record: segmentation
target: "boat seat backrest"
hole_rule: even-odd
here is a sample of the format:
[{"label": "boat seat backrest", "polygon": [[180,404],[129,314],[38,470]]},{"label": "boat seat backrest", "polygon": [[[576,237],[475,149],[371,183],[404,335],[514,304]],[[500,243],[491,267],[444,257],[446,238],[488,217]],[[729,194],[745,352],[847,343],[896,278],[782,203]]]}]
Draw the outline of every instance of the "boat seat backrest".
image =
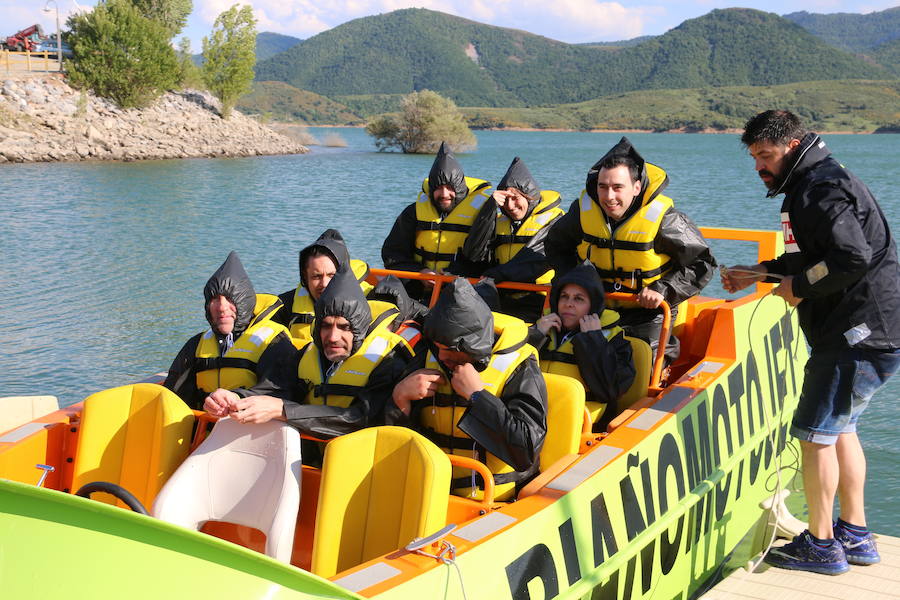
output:
[{"label": "boat seat backrest", "polygon": [[638,400],[647,395],[652,370],[653,354],[649,344],[645,341],[634,337],[625,336],[625,339],[629,341],[632,347],[632,356],[636,373],[635,378],[632,384],[619,400],[618,407],[620,411],[627,409]]},{"label": "boat seat backrest", "polygon": [[585,391],[583,385],[573,378],[557,374],[543,373],[547,388],[548,400],[547,432],[540,456],[540,467],[543,471],[564,455],[577,454],[580,444],[585,405]]},{"label": "boat seat backrest", "polygon": [[59,409],[58,401],[55,396],[14,396],[0,398],[0,433],[8,431]]},{"label": "boat seat backrest", "polygon": [[290,563],[300,499],[301,446],[299,431],[283,422],[271,421],[261,424],[242,424],[228,418],[218,420],[210,434],[179,468],[159,493],[152,514],[157,518],[196,530],[208,521],[225,521],[258,529],[266,535],[266,554],[284,562]]},{"label": "boat seat backrest", "polygon": [[[84,402],[77,449],[74,457],[72,491],[76,491],[87,482],[104,481],[117,484],[133,494],[145,507],[149,507],[164,484],[189,453],[192,429],[195,419],[191,410],[176,394],[161,386],[149,383],[140,383],[105,390],[89,396]],[[108,494],[95,494],[92,498],[115,505],[116,500]]]},{"label": "boat seat backrest", "polygon": [[451,466],[448,458],[436,445],[410,429],[399,427],[376,427],[361,430],[332,440],[326,446],[318,502],[312,560],[312,571],[322,577],[330,577],[339,572],[404,546],[417,537],[424,537],[444,527],[447,516],[451,478]]}]

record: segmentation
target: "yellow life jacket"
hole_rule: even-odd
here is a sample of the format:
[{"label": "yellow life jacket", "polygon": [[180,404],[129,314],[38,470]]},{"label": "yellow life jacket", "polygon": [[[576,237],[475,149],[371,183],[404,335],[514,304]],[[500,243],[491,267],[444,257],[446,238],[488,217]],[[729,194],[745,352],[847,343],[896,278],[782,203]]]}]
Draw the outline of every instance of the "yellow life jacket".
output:
[{"label": "yellow life jacket", "polygon": [[430,198],[427,177],[423,183],[423,189],[416,202],[416,232],[414,253],[426,267],[438,273],[444,271],[454,259],[458,251],[462,248],[477,214],[489,197],[485,191],[489,186],[488,182],[480,179],[464,177],[470,193],[442,219]]},{"label": "yellow life jacket", "polygon": [[[500,265],[510,261],[531,239],[541,229],[565,212],[560,206],[561,201],[559,193],[551,190],[543,190],[539,202],[528,217],[522,221],[517,229],[513,230],[513,222],[508,216],[501,212],[497,219],[494,255]],[[553,271],[549,270],[536,281],[536,283],[549,283],[553,277]]]},{"label": "yellow life jacket", "polygon": [[255,316],[246,329],[234,342],[224,355],[220,357],[218,341],[212,329],[207,330],[202,336],[195,352],[196,362],[196,382],[198,388],[210,394],[218,388],[230,389],[251,387],[257,383],[256,368],[261,356],[271,342],[281,333],[289,334],[287,328],[270,320],[271,315],[281,306],[277,296],[266,294],[257,294]]},{"label": "yellow life jacket", "polygon": [[[579,381],[587,390],[587,386],[582,376],[574,354],[573,335],[563,340],[557,330],[551,328],[548,342],[539,350],[540,366],[542,372],[567,376]],[[605,308],[601,316],[601,330],[607,340],[611,340],[618,335],[624,335],[623,329],[617,325],[619,318],[618,313]],[[603,403],[588,401],[586,404],[591,414],[593,422],[597,422],[604,413],[607,405]]]},{"label": "yellow life jacket", "polygon": [[[483,460],[495,477],[495,498],[500,501],[510,498],[515,492],[516,474],[510,466],[492,454],[481,452],[485,456],[480,457],[475,441],[456,426],[469,404],[469,398],[462,398],[453,390],[447,376],[432,399],[425,398],[421,414],[421,422],[426,436],[430,438],[447,453]],[[536,350],[526,343],[528,326],[522,321],[514,317],[493,312],[495,334],[498,338],[494,345],[491,358],[486,369],[479,374],[487,391],[500,398],[506,382],[516,368],[531,356],[536,356]],[[453,467],[454,480],[473,482],[467,485],[453,487],[452,494],[481,499],[483,492],[475,483],[470,471]],[[430,350],[426,357],[425,368],[442,370],[441,365]]]},{"label": "yellow life jacket", "polygon": [[[312,341],[312,324],[314,320],[314,301],[306,287],[300,285],[296,288],[291,309],[291,316],[288,327],[292,340],[297,348],[301,349]],[[365,295],[374,287],[364,280],[369,276],[369,265],[363,261],[356,259],[350,259],[350,265]]]},{"label": "yellow life jacket", "polygon": [[298,377],[311,383],[304,403],[310,404],[336,406],[344,408],[348,407],[356,396],[366,385],[371,374],[387,355],[399,346],[409,350],[404,339],[388,330],[378,328],[366,337],[358,350],[341,363],[329,374],[324,373],[319,348],[313,343],[308,344],[302,354],[298,367]]},{"label": "yellow life jacket", "polygon": [[645,286],[657,280],[671,268],[670,256],[654,252],[654,240],[659,230],[663,216],[673,205],[672,199],[660,193],[668,179],[664,170],[649,163],[644,163],[649,182],[639,199],[643,204],[636,212],[617,224],[613,230],[602,208],[583,190],[580,199],[579,213],[583,236],[577,250],[580,260],[588,259],[595,265],[601,278],[610,284],[613,291],[628,293],[637,293]]}]

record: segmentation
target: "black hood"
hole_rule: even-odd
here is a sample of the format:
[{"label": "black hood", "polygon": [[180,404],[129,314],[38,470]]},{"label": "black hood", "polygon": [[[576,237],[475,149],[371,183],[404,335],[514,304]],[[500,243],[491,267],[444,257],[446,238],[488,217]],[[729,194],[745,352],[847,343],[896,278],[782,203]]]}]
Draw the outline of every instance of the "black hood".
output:
[{"label": "black hood", "polygon": [[597,195],[597,182],[601,164],[607,157],[616,156],[628,156],[638,164],[641,184],[641,192],[622,217],[626,218],[639,209],[649,188],[649,179],[646,172],[645,161],[633,146],[628,138],[623,136],[619,142],[614,146],[592,166],[586,177],[585,190],[590,197],[595,203],[599,202]]},{"label": "black hood", "polygon": [[424,325],[424,335],[431,342],[437,342],[456,350],[464,352],[469,355],[476,370],[481,371],[486,368],[490,360],[494,343],[493,316],[488,306],[466,279],[457,278],[442,289],[439,299],[431,309]]},{"label": "black hood", "polygon": [[558,314],[558,305],[559,297],[564,286],[568,284],[577,284],[584,288],[588,293],[590,300],[590,309],[589,314],[595,313],[601,316],[605,306],[605,300],[603,284],[593,264],[585,261],[554,281],[550,293],[550,311]]},{"label": "black hood", "polygon": [[389,275],[382,278],[366,297],[370,300],[378,300],[391,303],[397,307],[400,313],[396,319],[397,324],[409,320],[420,322],[428,312],[427,307],[410,297],[399,278],[393,275]]},{"label": "black hood", "polygon": [[428,197],[434,203],[433,190],[442,185],[450,185],[455,191],[456,195],[452,207],[453,209],[468,195],[469,191],[465,181],[465,176],[461,166],[445,142],[442,142],[428,176]]},{"label": "black hood", "polygon": [[332,229],[326,229],[319,237],[316,241],[301,250],[299,254],[299,268],[301,285],[306,288],[307,284],[305,280],[304,269],[304,265],[312,251],[316,248],[323,250],[330,256],[335,263],[336,271],[345,266],[349,267],[350,256],[342,236],[339,231]]},{"label": "black hood", "polygon": [[326,316],[340,316],[345,318],[349,321],[353,335],[353,344],[351,350],[351,354],[355,353],[362,344],[371,321],[371,311],[357,279],[349,268],[342,266],[314,304],[315,320],[313,330],[313,341],[321,352],[320,324]]},{"label": "black hood", "polygon": [[511,187],[516,188],[529,197],[529,208],[526,214],[526,218],[540,201],[541,190],[534,178],[525,164],[519,157],[515,157],[501,180],[497,186],[498,190],[505,190]]},{"label": "black hood", "polygon": [[236,251],[232,251],[221,266],[214,273],[207,282],[204,288],[205,312],[207,320],[212,325],[208,307],[211,300],[217,296],[221,295],[227,298],[236,306],[237,312],[232,336],[237,337],[245,330],[252,319],[256,301],[256,293]]}]

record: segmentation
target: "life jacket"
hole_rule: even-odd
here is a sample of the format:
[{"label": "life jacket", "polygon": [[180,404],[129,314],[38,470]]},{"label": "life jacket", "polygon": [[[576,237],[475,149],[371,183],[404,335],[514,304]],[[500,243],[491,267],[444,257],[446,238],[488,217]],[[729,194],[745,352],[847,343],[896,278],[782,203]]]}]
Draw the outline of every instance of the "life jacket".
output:
[{"label": "life jacket", "polygon": [[[291,311],[291,315],[288,325],[289,333],[296,348],[301,349],[312,341],[312,324],[315,320],[314,309],[314,301],[306,287],[299,285],[295,291]],[[350,265],[353,272],[359,282],[364,294],[371,290],[373,286],[364,280],[369,276],[369,265],[363,261],[356,259],[350,259]]]},{"label": "life jacket", "polygon": [[483,191],[490,186],[488,182],[480,179],[464,177],[470,193],[450,211],[443,219],[430,198],[427,177],[423,183],[423,189],[416,202],[416,232],[414,253],[427,267],[436,272],[443,272],[454,259],[463,246],[477,214],[489,196]]},{"label": "life jacket", "polygon": [[[587,390],[587,386],[581,374],[580,369],[574,354],[573,335],[563,340],[559,332],[555,329],[551,329],[548,342],[539,350],[540,367],[542,372],[567,376],[579,381]],[[608,341],[619,335],[624,335],[624,330],[618,325],[619,317],[618,313],[606,308],[601,315],[601,331]],[[604,413],[607,405],[603,403],[588,401],[586,404],[591,414],[593,422],[597,422]]]},{"label": "life jacket", "polygon": [[384,328],[377,327],[368,335],[355,353],[334,367],[330,373],[324,373],[319,348],[311,343],[306,346],[298,365],[298,377],[311,383],[305,401],[310,404],[336,406],[344,408],[348,407],[356,396],[367,384],[371,374],[391,352],[400,347],[406,352],[410,352],[404,339]]},{"label": "life jacket", "polygon": [[[522,221],[517,229],[513,230],[514,224],[508,216],[501,212],[497,219],[494,255],[499,264],[504,264],[510,261],[525,245],[529,243],[534,235],[549,223],[566,212],[560,207],[561,201],[559,193],[551,190],[542,190],[539,202],[526,219]],[[539,277],[534,283],[543,284],[549,284],[555,275],[552,268]]]},{"label": "life jacket", "polygon": [[588,259],[596,266],[601,279],[610,284],[606,290],[628,293],[637,293],[649,284],[657,280],[672,268],[669,255],[654,252],[654,241],[666,212],[673,207],[672,199],[659,193],[667,181],[665,170],[646,162],[645,169],[649,182],[640,197],[642,204],[639,209],[610,229],[611,225],[599,204],[583,191],[580,198],[579,213],[582,230],[582,240],[577,249],[580,260]]},{"label": "life jacket", "polygon": [[[432,399],[425,398],[421,414],[421,424],[425,434],[447,453],[474,458],[485,463],[494,476],[495,484],[495,500],[509,499],[515,492],[515,483],[524,476],[495,456],[488,453],[458,427],[458,423],[469,404],[469,399],[460,397],[452,388],[449,376],[438,361],[433,352],[429,350],[424,367],[444,371],[445,377]],[[520,319],[493,312],[494,332],[497,337],[488,366],[480,374],[485,390],[500,398],[506,382],[519,365],[532,356],[536,356],[536,350],[526,343],[528,327]],[[454,467],[452,494],[479,499],[483,497],[483,491],[470,471]]]},{"label": "life jacket", "polygon": [[197,387],[209,394],[219,388],[230,389],[249,388],[257,383],[256,368],[261,356],[271,342],[281,333],[288,335],[288,329],[281,325],[270,320],[281,304],[277,296],[266,294],[257,294],[257,300],[253,318],[248,327],[234,342],[224,355],[219,356],[219,344],[212,329],[207,330],[201,337],[195,353],[195,367]]}]

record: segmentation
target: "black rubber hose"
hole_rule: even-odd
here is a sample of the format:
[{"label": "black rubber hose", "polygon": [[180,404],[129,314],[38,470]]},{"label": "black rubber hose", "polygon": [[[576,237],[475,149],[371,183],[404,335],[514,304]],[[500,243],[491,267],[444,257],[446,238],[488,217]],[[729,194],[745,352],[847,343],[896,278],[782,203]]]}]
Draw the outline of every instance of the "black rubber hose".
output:
[{"label": "black rubber hose", "polygon": [[86,483],[74,494],[88,499],[92,493],[101,492],[111,494],[124,503],[133,511],[145,515],[150,516],[148,512],[139,500],[135,496],[125,489],[118,485],[110,482],[100,481]]}]

